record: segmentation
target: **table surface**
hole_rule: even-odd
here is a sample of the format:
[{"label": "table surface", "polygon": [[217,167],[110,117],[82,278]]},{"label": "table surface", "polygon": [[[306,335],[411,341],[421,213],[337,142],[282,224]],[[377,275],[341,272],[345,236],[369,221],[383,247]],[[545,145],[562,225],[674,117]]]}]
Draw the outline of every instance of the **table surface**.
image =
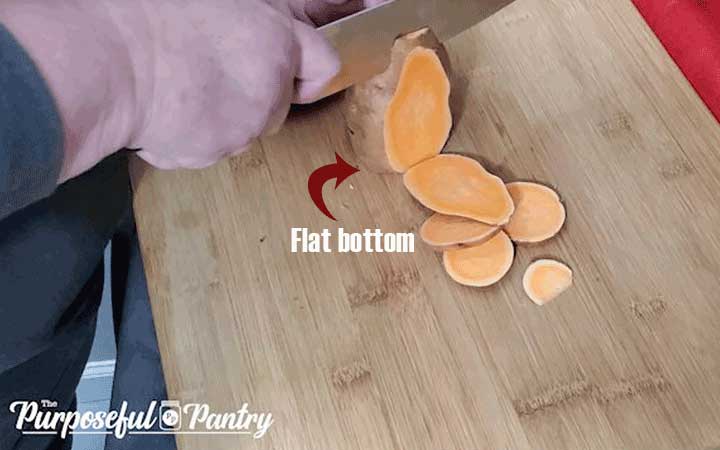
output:
[{"label": "table surface", "polygon": [[[207,402],[217,411],[234,411],[247,401],[252,409],[272,412],[276,421],[265,438],[258,440],[245,436],[179,436],[180,449],[366,450],[371,449],[637,449],[700,448],[720,444],[720,207],[720,128],[628,0],[517,0],[513,5],[447,44],[455,71],[453,84],[460,112],[447,150],[475,156],[506,180],[536,180],[557,187],[568,209],[568,222],[559,237],[543,245],[519,248],[510,275],[492,289],[471,289],[453,283],[442,270],[441,256],[419,244],[415,254],[291,254],[290,227],[360,230],[378,227],[387,232],[416,231],[428,213],[409,197],[399,176],[358,173],[336,191],[326,190],[329,207],[341,221],[332,223],[315,209],[305,189],[309,173],[334,159],[335,150],[354,163],[339,97],[296,111],[281,134],[261,141],[251,152],[204,171],[161,173],[139,165],[134,168],[136,216],[170,397],[184,401]],[[566,261],[575,271],[575,286],[559,300],[545,307],[534,306],[522,293],[521,274],[533,259],[548,256]]]}]

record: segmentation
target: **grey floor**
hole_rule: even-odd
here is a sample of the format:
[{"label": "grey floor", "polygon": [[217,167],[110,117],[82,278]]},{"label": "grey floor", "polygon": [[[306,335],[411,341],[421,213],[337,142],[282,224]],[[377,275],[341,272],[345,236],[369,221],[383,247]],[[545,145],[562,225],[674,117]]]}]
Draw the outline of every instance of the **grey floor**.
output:
[{"label": "grey floor", "polygon": [[[105,289],[99,312],[96,334],[89,361],[77,390],[78,412],[93,411],[107,411],[109,407],[116,357],[111,302],[109,291],[109,270],[106,270]],[[105,435],[79,435],[74,437],[73,450],[102,450],[104,447]],[[110,248],[106,252],[106,268],[109,267],[109,258]]]}]

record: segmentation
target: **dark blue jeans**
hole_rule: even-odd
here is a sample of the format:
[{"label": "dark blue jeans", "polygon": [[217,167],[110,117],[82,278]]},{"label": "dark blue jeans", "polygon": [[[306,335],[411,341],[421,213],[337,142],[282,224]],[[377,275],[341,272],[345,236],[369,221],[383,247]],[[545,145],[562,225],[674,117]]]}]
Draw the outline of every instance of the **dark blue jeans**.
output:
[{"label": "dark blue jeans", "polygon": [[[75,406],[75,391],[87,361],[94,336],[98,309],[103,289],[104,270],[112,270],[112,294],[117,354],[111,409],[118,409],[121,402],[127,401],[129,410],[144,411],[152,401],[166,399],[166,391],[144,274],[131,211],[131,195],[126,158],[121,154],[105,161],[90,172],[60,187],[53,196],[15,213],[0,223],[0,450],[65,450],[71,447],[71,439],[61,439],[56,435],[23,435],[14,427],[18,416],[10,412],[10,403],[20,400],[57,402],[56,411],[71,411]],[[119,440],[108,435],[105,450],[173,450],[176,443],[172,436],[155,435],[128,436]],[[111,239],[113,243],[112,268],[103,267],[103,250]]]}]

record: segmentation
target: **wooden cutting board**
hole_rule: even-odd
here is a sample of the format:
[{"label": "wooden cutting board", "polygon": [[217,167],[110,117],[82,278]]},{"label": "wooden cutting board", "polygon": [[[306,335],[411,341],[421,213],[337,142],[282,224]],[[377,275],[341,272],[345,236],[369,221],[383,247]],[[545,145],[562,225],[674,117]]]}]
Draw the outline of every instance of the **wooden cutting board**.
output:
[{"label": "wooden cutting board", "polygon": [[[334,151],[355,162],[338,98],[295,112],[280,135],[265,139],[248,154],[201,172],[162,173],[136,166],[136,214],[170,397],[183,401],[208,402],[215,411],[235,411],[246,401],[251,409],[272,412],[276,422],[261,441],[247,436],[179,436],[180,449],[376,450],[575,449],[686,449],[720,445],[720,128],[628,0],[517,0],[512,6],[447,44],[457,76],[453,86],[463,103],[447,150],[475,156],[505,180],[536,180],[557,187],[568,209],[568,223],[558,238],[544,245],[518,248],[514,268],[498,286],[473,290],[453,283],[442,270],[441,257],[419,243],[415,254],[291,254],[290,227],[354,231],[377,227],[386,232],[416,231],[428,213],[409,197],[399,177],[360,172],[335,191],[327,187],[326,198],[339,223],[330,222],[315,209],[305,189],[311,171],[334,160]],[[566,261],[575,271],[575,287],[546,308],[533,305],[522,293],[521,274],[533,259],[550,256]]]}]

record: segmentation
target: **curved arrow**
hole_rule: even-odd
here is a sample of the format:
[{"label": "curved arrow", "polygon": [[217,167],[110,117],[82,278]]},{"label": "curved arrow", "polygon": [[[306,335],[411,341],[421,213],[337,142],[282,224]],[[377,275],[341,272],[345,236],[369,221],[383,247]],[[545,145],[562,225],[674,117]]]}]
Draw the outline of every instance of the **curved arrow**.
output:
[{"label": "curved arrow", "polygon": [[328,209],[323,198],[323,187],[326,182],[332,179],[336,179],[335,190],[349,177],[360,171],[344,161],[340,155],[336,153],[336,163],[321,167],[313,172],[308,179],[308,190],[311,198],[318,209],[329,218],[333,220],[337,220]]}]

